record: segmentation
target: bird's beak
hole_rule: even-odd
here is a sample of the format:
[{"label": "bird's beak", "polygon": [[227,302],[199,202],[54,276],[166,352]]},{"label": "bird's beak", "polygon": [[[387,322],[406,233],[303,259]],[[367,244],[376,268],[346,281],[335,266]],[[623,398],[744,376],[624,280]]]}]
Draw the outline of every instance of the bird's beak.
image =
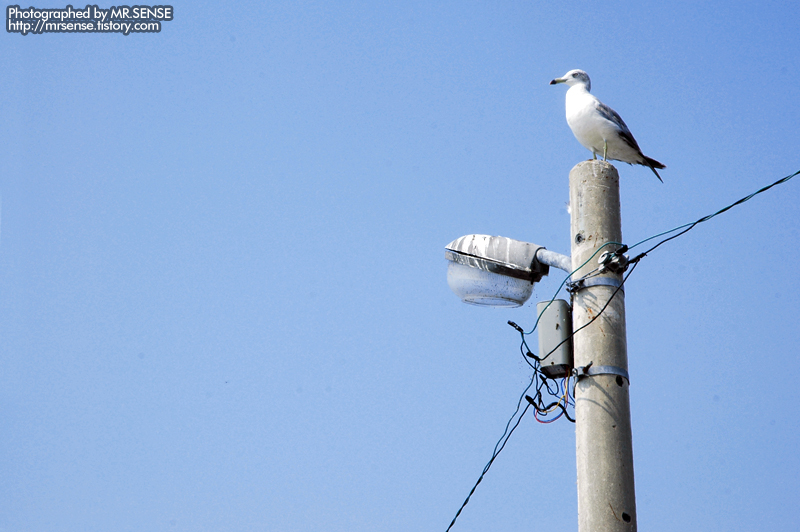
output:
[{"label": "bird's beak", "polygon": [[557,83],[562,83],[566,82],[566,80],[562,78],[558,78],[551,80],[549,84],[552,85],[559,84]]}]

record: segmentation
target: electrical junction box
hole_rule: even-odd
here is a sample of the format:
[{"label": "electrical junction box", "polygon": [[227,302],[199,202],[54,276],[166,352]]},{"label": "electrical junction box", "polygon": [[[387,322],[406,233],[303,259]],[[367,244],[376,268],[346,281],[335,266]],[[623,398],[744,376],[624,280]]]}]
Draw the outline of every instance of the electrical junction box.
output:
[{"label": "electrical junction box", "polygon": [[572,330],[572,323],[571,308],[566,300],[545,301],[537,303],[537,313],[540,317],[538,323],[539,357],[545,359],[541,361],[541,370],[549,378],[561,378],[567,376],[573,367]]}]

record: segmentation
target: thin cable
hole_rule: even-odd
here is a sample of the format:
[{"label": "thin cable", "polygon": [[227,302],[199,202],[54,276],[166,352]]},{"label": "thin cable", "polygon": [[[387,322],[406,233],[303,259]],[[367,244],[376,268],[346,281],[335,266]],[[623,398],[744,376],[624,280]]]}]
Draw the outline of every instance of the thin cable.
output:
[{"label": "thin cable", "polygon": [[541,418],[540,419],[538,410],[534,410],[534,416],[537,422],[544,424],[548,424],[558,420],[564,414],[564,410],[563,409],[559,411],[559,414],[552,418],[548,419]]},{"label": "thin cable", "polygon": [[[646,242],[656,238],[682,229],[682,231],[663,240],[629,261],[631,267],[620,284],[598,314],[585,324],[576,330],[566,339],[561,342],[546,355],[540,358],[536,357],[536,361],[543,361],[562,345],[568,341],[579,331],[591,324],[600,316],[624,285],[626,280],[630,276],[641,259],[661,245],[684,234],[699,224],[707,221],[729,210],[778,185],[786,182],[800,174],[800,170],[780,179],[750,194],[710,215],[701,218],[694,222],[685,224],[668,231],[657,234],[628,247],[615,242],[607,242],[596,251],[579,269],[586,265],[597,253],[602,248],[611,244],[621,245],[625,251],[632,249]],[[566,280],[560,285],[559,291],[564,284]],[[576,270],[569,275],[574,274]]]},{"label": "thin cable", "polygon": [[517,419],[513,426],[509,432],[509,427],[519,411],[521,405],[523,400],[526,396],[527,391],[531,388],[536,378],[536,372],[525,389],[519,399],[516,410],[509,420],[503,434],[496,444],[491,458],[484,468],[480,476],[472,488],[448,527],[446,532],[449,532],[454,525],[456,521],[478,486],[481,482],[495,460],[503,449],[513,433],[519,425],[522,419],[530,406],[530,404],[526,405],[522,412]]},{"label": "thin cable", "polygon": [[623,244],[616,242],[607,242],[597,248],[593,254],[582,264],[567,275],[557,289],[554,295],[543,310],[537,317],[537,319],[531,331],[526,333],[524,331],[520,331],[523,336],[523,343],[524,341],[524,335],[531,335],[536,329],[541,317],[547,309],[553,302],[562,288],[573,275],[591,261],[597,254],[603,248],[610,245],[616,245],[623,246]]},{"label": "thin cable", "polygon": [[[542,316],[554,301],[560,291],[572,276],[574,274],[589,263],[604,247],[611,245],[616,245],[620,246],[626,250],[628,249],[623,244],[616,242],[606,242],[597,248],[593,254],[582,264],[565,277],[555,292],[553,296],[538,316],[533,327],[530,332],[525,332],[521,327],[512,321],[508,321],[508,324],[515,328],[521,335],[521,345],[520,350],[526,362],[530,366],[535,370],[534,366],[527,360],[528,356],[540,362],[545,360],[552,352],[541,358],[535,356],[530,348],[527,344],[525,336],[533,333],[537,328],[540,320]],[[600,269],[598,268],[589,273],[589,275]],[[526,352],[521,349],[524,347]]]},{"label": "thin cable", "polygon": [[540,360],[543,360],[549,356],[554,352],[562,345],[573,338],[577,333],[590,325],[600,317],[617,294],[623,287],[629,276],[632,274],[639,262],[639,258],[630,263],[632,266],[623,279],[618,287],[617,287],[608,300],[598,313],[589,321],[574,331],[565,339],[557,345]]},{"label": "thin cable", "polygon": [[762,188],[755,192],[748,195],[720,210],[714,213],[701,218],[692,223],[688,223],[650,237],[643,240],[629,247],[630,250],[644,243],[654,239],[683,229],[680,233],[663,240],[639,256],[645,255],[663,244],[684,234],[699,224],[707,221],[731,209],[736,206],[744,203],[756,196],[778,185],[785,183],[800,174],[800,169],[792,174],[778,180],[773,183]]},{"label": "thin cable", "polygon": [[[633,272],[641,259],[661,245],[682,235],[689,231],[699,224],[708,221],[738,205],[745,203],[757,195],[786,182],[800,174],[800,170],[774,182],[709,215],[702,217],[694,222],[682,225],[668,231],[657,234],[628,247],[616,242],[608,242],[599,247],[581,266],[572,272],[564,279],[553,297],[543,311],[539,315],[533,329],[529,333],[525,333],[520,330],[522,337],[522,343],[528,351],[527,356],[533,358],[538,362],[543,361],[565,343],[573,338],[577,332],[587,327],[601,316],[615,296],[623,287],[628,278]],[[675,232],[680,232],[665,239],[629,261],[630,269],[624,277],[621,283],[598,313],[588,322],[572,332],[570,336],[561,342],[542,357],[538,357],[531,352],[525,340],[525,334],[531,334],[537,327],[540,319],[544,312],[554,300],[560,290],[571,276],[586,265],[603,247],[614,244],[622,246],[622,250],[616,252],[624,252],[656,238]],[[583,276],[582,280],[593,276],[599,269],[596,269]],[[538,406],[534,405],[537,411],[544,413]],[[533,399],[527,398],[533,404]],[[548,387],[548,392],[552,393]]]},{"label": "thin cable", "polygon": [[[506,434],[510,435],[509,431],[509,427],[519,411],[524,396],[531,387],[535,379],[535,374],[531,380],[531,381],[520,396],[516,409],[507,423],[503,434],[496,444],[492,456],[493,460],[499,453],[498,447],[505,437],[507,442]],[[505,444],[503,442],[503,447]],[[499,449],[502,450],[502,447]]]},{"label": "thin cable", "polygon": [[[536,420],[542,423],[548,423],[556,420],[563,414],[568,420],[574,423],[576,421],[568,414],[566,406],[558,402],[553,402],[546,406],[541,407],[537,405],[535,400],[526,394],[525,398],[529,403],[530,405],[534,406]],[[561,411],[558,416],[549,420],[545,420],[539,419],[537,413],[542,413],[546,414],[556,409],[560,407]]]}]

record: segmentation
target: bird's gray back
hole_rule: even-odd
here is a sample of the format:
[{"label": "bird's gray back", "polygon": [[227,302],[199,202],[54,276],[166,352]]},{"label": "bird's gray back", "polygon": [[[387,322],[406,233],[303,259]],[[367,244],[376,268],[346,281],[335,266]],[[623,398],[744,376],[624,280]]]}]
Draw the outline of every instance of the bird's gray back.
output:
[{"label": "bird's gray back", "polygon": [[619,114],[611,108],[598,100],[596,100],[596,108],[599,113],[606,119],[612,122],[617,125],[619,129],[630,134],[630,130],[629,129]]}]

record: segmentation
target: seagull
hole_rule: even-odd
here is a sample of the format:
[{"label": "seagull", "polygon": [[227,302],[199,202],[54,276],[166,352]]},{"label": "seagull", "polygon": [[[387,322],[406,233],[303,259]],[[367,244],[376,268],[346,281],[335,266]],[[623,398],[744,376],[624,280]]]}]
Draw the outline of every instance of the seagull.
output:
[{"label": "seagull", "polygon": [[632,134],[618,113],[600,101],[590,93],[591,83],[588,74],[580,69],[568,71],[562,78],[557,78],[550,81],[550,85],[565,83],[569,86],[566,96],[566,116],[568,124],[577,140],[593,153],[593,158],[597,160],[597,154],[602,152],[604,161],[610,159],[649,167],[660,181],[664,183],[656,169],[664,169],[665,165],[643,154]]}]

